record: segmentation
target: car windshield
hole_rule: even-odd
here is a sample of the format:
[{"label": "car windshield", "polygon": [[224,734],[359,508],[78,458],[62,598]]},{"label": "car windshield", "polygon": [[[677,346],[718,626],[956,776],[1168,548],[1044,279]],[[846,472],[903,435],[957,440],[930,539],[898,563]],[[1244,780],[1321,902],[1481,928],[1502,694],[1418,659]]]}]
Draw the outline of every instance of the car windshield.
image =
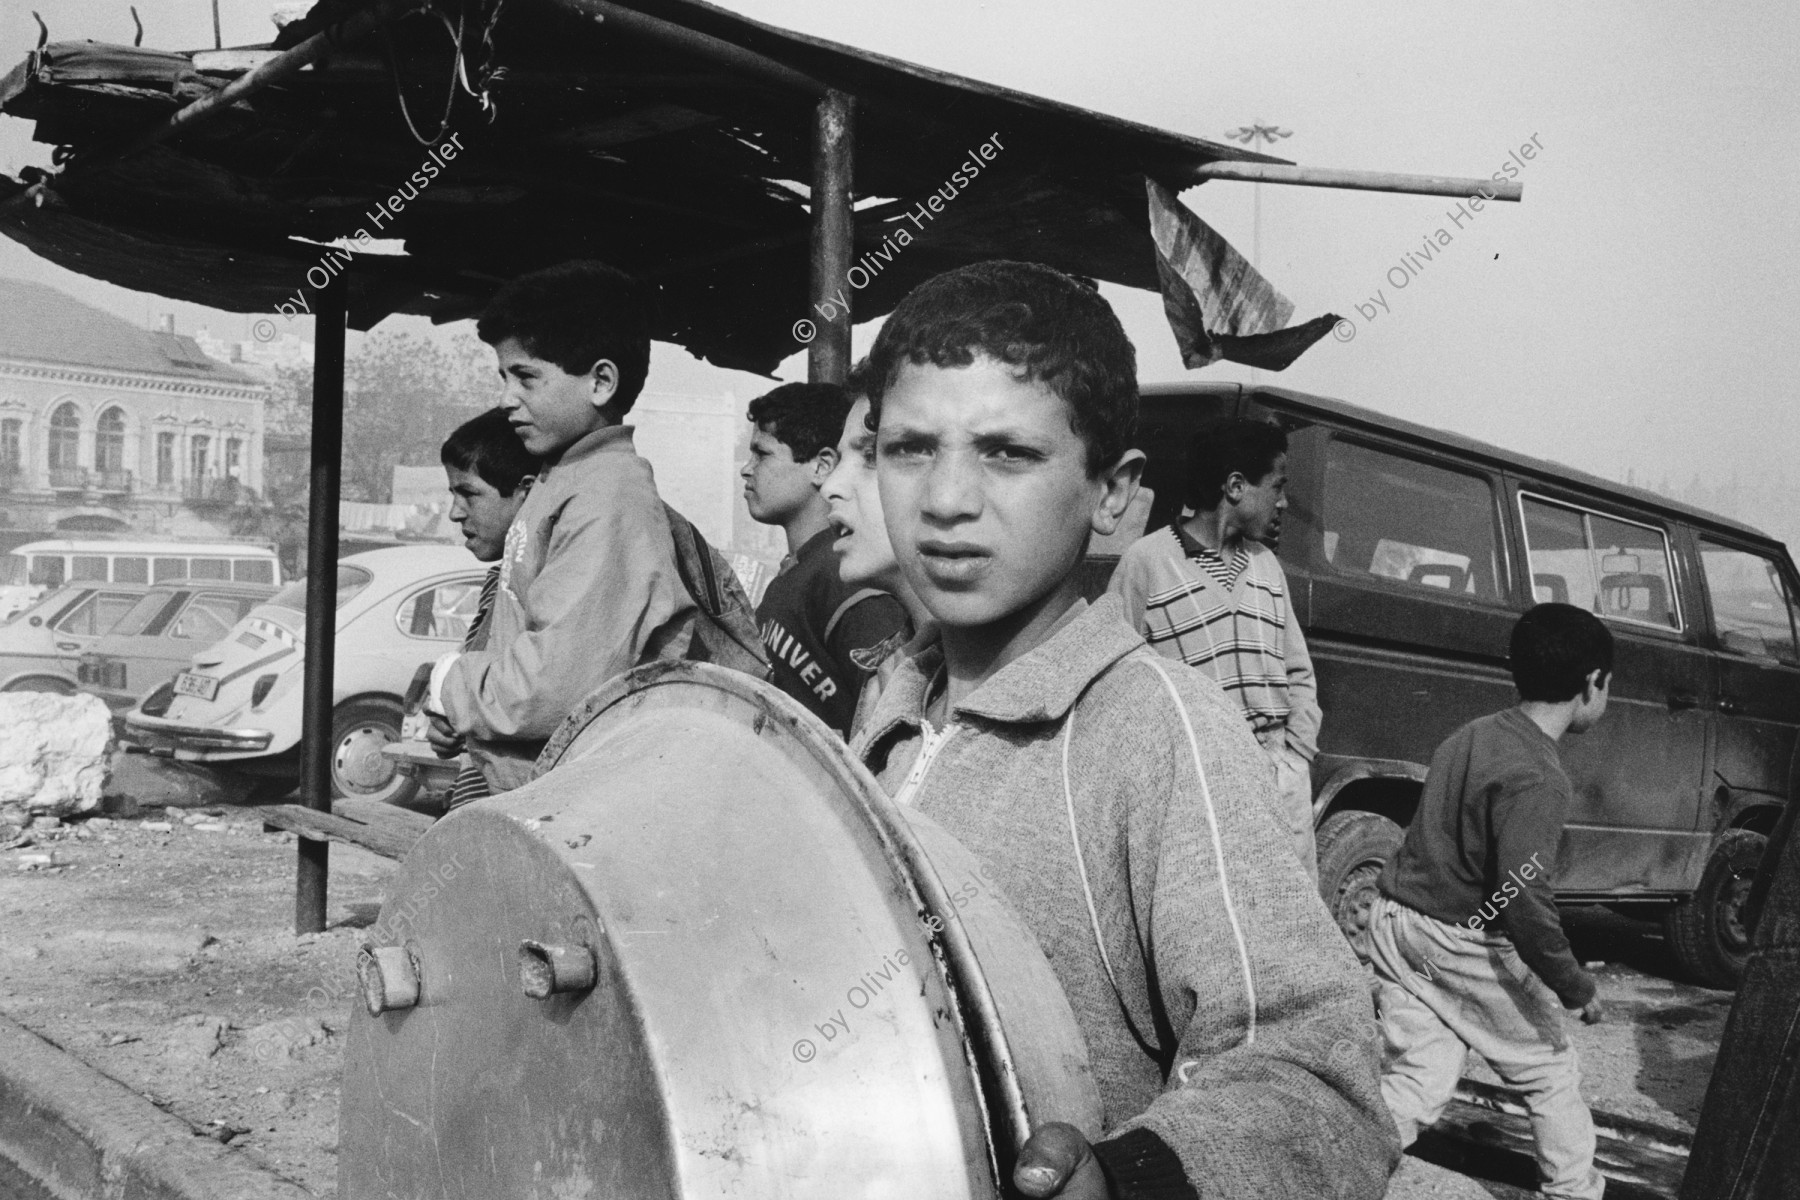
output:
[{"label": "car windshield", "polygon": [[148,627],[162,615],[176,593],[169,588],[158,588],[147,591],[113,628],[112,633],[118,636],[135,636],[145,633]]},{"label": "car windshield", "polygon": [[[335,607],[340,609],[372,581],[372,572],[357,566],[340,564],[337,569],[337,593]],[[266,603],[300,612],[306,611],[307,581],[303,577],[287,585]]]}]

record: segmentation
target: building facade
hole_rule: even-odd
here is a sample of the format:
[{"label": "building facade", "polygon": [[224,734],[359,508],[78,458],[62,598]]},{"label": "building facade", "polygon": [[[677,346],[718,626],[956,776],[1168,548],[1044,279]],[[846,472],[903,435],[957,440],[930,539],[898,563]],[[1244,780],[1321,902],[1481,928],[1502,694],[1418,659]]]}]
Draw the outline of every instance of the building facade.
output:
[{"label": "building facade", "polygon": [[37,283],[0,279],[0,529],[35,532],[140,533],[168,538],[210,539],[229,535],[258,504],[263,485],[265,384],[242,369],[207,356],[192,338],[175,333],[172,317],[148,331]]}]

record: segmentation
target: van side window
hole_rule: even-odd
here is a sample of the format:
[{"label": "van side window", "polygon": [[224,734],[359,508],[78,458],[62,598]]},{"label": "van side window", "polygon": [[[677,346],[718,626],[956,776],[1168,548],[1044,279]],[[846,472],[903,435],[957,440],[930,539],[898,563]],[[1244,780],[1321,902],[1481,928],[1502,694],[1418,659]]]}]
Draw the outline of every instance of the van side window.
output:
[{"label": "van side window", "polygon": [[31,560],[29,579],[30,584],[51,587],[61,586],[65,578],[65,561],[62,555],[34,555]]},{"label": "van side window", "polygon": [[105,556],[77,555],[71,558],[70,581],[108,582],[108,560]]},{"label": "van side window", "polygon": [[1521,499],[1534,601],[1568,603],[1605,617],[1671,629],[1681,629],[1678,601],[1672,589],[1669,545],[1663,530],[1524,494]]},{"label": "van side window", "polygon": [[1725,650],[1800,664],[1800,651],[1797,647],[1795,601],[1775,561],[1762,555],[1701,540],[1700,546],[1703,569],[1719,643]]},{"label": "van side window", "polygon": [[232,576],[235,581],[268,584],[274,583],[273,562],[267,559],[232,559]]},{"label": "van side window", "polygon": [[149,583],[149,559],[141,557],[124,556],[113,559],[114,582],[123,583]]},{"label": "van side window", "polygon": [[1492,486],[1484,479],[1346,441],[1332,441],[1327,462],[1323,516],[1326,559],[1340,572],[1373,576],[1407,585],[1492,600],[1500,597]]},{"label": "van side window", "polygon": [[186,558],[170,557],[158,557],[153,560],[154,582],[160,583],[172,579],[181,579],[186,577],[188,568]]},{"label": "van side window", "polygon": [[188,573],[190,579],[227,580],[231,579],[231,568],[229,560],[221,558],[208,558],[196,557],[189,560]]}]

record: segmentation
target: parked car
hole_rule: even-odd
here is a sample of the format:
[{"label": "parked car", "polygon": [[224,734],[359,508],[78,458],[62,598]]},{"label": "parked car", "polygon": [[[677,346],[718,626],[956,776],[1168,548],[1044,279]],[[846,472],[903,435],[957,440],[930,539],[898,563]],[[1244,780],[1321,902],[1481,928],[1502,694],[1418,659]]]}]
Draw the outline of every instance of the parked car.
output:
[{"label": "parked car", "polygon": [[[417,784],[398,773],[381,748],[400,739],[403,696],[418,666],[458,647],[476,613],[485,567],[463,548],[433,545],[374,550],[345,557],[338,564],[332,774],[333,796],[400,800],[408,798]],[[141,747],[188,761],[213,764],[286,784],[295,779],[302,721],[306,583],[298,579],[252,610],[217,644],[193,656],[190,666],[146,697],[125,719],[127,738]]]},{"label": "parked car", "polygon": [[149,584],[184,578],[274,584],[281,583],[279,561],[271,546],[247,542],[173,542],[82,540],[64,538],[29,542],[0,557],[0,617],[18,610],[65,583],[114,583]]},{"label": "parked car", "polygon": [[79,689],[78,660],[83,650],[110,631],[148,589],[144,586],[87,583],[60,587],[0,623],[0,692],[43,691],[72,695]]},{"label": "parked car", "polygon": [[1325,725],[1313,773],[1322,894],[1353,942],[1362,936],[1376,878],[1413,814],[1432,752],[1461,723],[1516,702],[1505,661],[1510,629],[1520,613],[1538,601],[1563,600],[1597,612],[1615,635],[1617,669],[1608,713],[1597,728],[1562,745],[1575,799],[1555,865],[1560,900],[1604,903],[1664,917],[1668,944],[1686,974],[1716,986],[1731,986],[1741,973],[1749,945],[1739,914],[1769,832],[1793,792],[1800,719],[1799,578],[1784,546],[1754,528],[1654,494],[1333,400],[1278,389],[1219,386],[1146,387],[1140,445],[1152,447],[1144,482],[1155,491],[1148,529],[1177,520],[1189,442],[1196,427],[1223,414],[1272,418],[1290,431],[1289,505],[1278,550],[1317,669]]},{"label": "parked car", "polygon": [[127,709],[188,665],[198,651],[215,645],[254,607],[277,592],[274,585],[201,580],[178,580],[149,588],[107,635],[96,640],[80,657],[76,675],[82,690],[99,696],[115,711]]}]

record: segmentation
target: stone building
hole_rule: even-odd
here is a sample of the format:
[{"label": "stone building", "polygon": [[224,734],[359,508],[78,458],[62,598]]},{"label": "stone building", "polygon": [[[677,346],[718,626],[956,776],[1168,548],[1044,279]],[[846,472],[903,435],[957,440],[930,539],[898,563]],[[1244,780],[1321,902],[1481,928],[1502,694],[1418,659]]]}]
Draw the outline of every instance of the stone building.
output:
[{"label": "stone building", "polygon": [[171,316],[156,330],[143,329],[40,284],[0,278],[0,529],[33,532],[140,533],[170,538],[209,539],[230,534],[257,505],[263,486],[264,408],[270,389],[246,371],[207,356],[193,339],[176,333]]}]

